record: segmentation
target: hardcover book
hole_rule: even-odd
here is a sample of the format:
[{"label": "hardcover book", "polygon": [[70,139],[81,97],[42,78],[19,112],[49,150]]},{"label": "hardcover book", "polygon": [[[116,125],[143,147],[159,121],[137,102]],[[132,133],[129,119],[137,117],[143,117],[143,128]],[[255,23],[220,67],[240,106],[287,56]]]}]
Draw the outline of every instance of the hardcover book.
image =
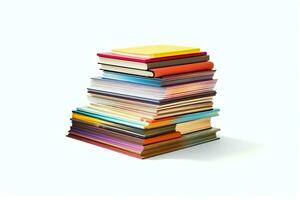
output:
[{"label": "hardcover book", "polygon": [[125,48],[112,49],[113,52],[122,53],[126,55],[135,55],[143,57],[157,58],[160,57],[173,56],[187,54],[195,53],[199,53],[201,48],[172,45],[148,45],[146,46],[141,46]]},{"label": "hardcover book", "polygon": [[99,59],[99,64],[101,64],[117,66],[123,67],[136,69],[145,70],[156,68],[171,66],[178,65],[193,63],[200,62],[204,62],[209,60],[209,56],[207,55],[203,55],[205,56],[197,56],[184,58],[180,58],[172,60],[168,60],[152,62],[144,63],[140,62],[128,61],[116,59],[101,57]]},{"label": "hardcover book", "polygon": [[130,68],[102,64],[100,65],[100,69],[104,70],[117,72],[130,74],[142,76],[151,77],[160,77],[177,74],[182,74],[192,72],[203,71],[208,70],[212,70],[214,66],[212,62],[199,62],[195,63],[192,63],[180,65],[171,66],[159,68],[155,68],[148,70],[142,70]]},{"label": "hardcover book", "polygon": [[134,55],[127,55],[114,52],[101,52],[103,53],[98,53],[97,56],[103,58],[108,58],[121,60],[126,61],[131,61],[145,63],[155,62],[162,61],[172,60],[176,59],[192,57],[197,56],[203,56],[207,55],[207,52],[199,52],[190,54],[186,54],[171,56],[161,57],[157,58],[141,57]]}]

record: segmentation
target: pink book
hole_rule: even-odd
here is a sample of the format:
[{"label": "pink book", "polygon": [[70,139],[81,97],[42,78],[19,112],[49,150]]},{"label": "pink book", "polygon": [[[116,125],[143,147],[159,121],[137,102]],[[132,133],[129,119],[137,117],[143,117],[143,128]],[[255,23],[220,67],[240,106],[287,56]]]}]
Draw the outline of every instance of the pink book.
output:
[{"label": "pink book", "polygon": [[102,57],[116,59],[131,61],[138,62],[146,63],[153,62],[169,60],[184,58],[207,55],[207,52],[203,52],[188,54],[172,56],[156,58],[148,58],[133,56],[126,55],[110,52],[104,52],[102,53],[98,53],[97,56]]}]

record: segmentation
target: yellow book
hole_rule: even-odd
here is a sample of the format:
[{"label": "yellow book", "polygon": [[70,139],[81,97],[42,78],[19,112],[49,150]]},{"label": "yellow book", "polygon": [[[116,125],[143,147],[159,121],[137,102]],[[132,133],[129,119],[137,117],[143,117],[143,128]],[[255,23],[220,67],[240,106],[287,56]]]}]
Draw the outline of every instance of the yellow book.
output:
[{"label": "yellow book", "polygon": [[113,49],[112,51],[118,53],[124,54],[127,55],[144,57],[149,58],[155,58],[180,55],[196,53],[200,52],[200,48],[182,46],[168,45],[149,45],[147,46],[142,46],[126,48]]},{"label": "yellow book", "polygon": [[211,128],[211,122],[210,118],[206,118],[204,119],[200,119],[176,124],[176,131],[178,131],[182,134],[185,134],[197,131],[206,129]]},{"label": "yellow book", "polygon": [[75,119],[87,122],[93,124],[98,125],[103,124],[107,124],[106,121],[102,120],[87,116],[81,114],[73,113],[72,114],[72,119]]}]

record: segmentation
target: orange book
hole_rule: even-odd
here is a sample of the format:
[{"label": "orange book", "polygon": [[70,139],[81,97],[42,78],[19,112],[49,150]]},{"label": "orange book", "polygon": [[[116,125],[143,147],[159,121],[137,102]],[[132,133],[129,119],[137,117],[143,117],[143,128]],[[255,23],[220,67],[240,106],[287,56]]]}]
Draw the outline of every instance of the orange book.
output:
[{"label": "orange book", "polygon": [[214,66],[212,62],[197,62],[199,63],[195,63],[180,65],[172,66],[159,68],[151,69],[150,72],[151,70],[154,74],[154,77],[160,77],[170,75],[186,73],[191,72],[200,71],[209,70],[213,69],[213,65]]},{"label": "orange book", "polygon": [[181,137],[183,135],[179,132],[175,132],[171,133],[163,134],[161,135],[149,138],[144,139],[143,145],[151,144],[154,143],[168,140]]}]

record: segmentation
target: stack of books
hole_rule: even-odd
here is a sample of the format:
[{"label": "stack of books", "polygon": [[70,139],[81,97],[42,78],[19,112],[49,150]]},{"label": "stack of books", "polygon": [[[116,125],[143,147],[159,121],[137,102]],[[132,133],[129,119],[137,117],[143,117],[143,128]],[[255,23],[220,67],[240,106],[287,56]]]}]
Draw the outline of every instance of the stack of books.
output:
[{"label": "stack of books", "polygon": [[213,62],[209,61],[209,55],[198,48],[172,45],[152,45],[127,48],[114,49],[110,52],[98,53],[100,68],[102,72],[101,76],[92,78],[88,93],[89,105],[85,107],[80,107],[72,112],[72,125],[67,136],[79,140],[139,158],[146,158],[219,139],[216,134],[219,129],[211,127],[211,118],[218,115],[219,109],[213,108],[213,98],[216,94],[214,88],[217,80],[213,78],[215,72]]}]

